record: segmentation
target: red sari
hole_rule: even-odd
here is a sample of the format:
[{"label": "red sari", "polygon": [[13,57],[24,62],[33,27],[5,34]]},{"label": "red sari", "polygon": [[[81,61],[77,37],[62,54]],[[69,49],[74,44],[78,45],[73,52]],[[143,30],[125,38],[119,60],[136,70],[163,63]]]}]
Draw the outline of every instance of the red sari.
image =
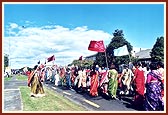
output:
[{"label": "red sari", "polygon": [[28,81],[27,84],[28,82],[28,87],[30,87],[30,83],[32,82],[32,78],[34,73],[34,71],[31,71],[28,77]]},{"label": "red sari", "polygon": [[72,68],[70,73],[71,83],[74,84],[75,80],[74,70],[75,72],[74,68]]},{"label": "red sari", "polygon": [[41,74],[41,81],[44,82],[45,76],[45,71],[42,71]]},{"label": "red sari", "polygon": [[90,91],[90,95],[94,96],[98,96],[98,89],[97,91],[98,87],[98,72],[91,72],[91,82]]},{"label": "red sari", "polygon": [[145,86],[145,82],[144,71],[139,69],[138,67],[135,71],[135,75],[134,73],[135,77],[135,81],[136,89],[136,94],[134,99],[136,100],[134,101],[137,106],[142,106],[144,101],[144,96]]}]

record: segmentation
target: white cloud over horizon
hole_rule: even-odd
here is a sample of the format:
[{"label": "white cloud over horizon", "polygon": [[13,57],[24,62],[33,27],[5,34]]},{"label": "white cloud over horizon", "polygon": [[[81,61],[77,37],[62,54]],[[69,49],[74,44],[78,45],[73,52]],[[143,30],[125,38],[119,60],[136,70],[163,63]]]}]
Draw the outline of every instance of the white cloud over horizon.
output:
[{"label": "white cloud over horizon", "polygon": [[[10,23],[10,25],[5,28],[6,32],[10,36],[5,36],[3,40],[3,50],[5,54],[10,54],[11,63],[11,68],[15,68],[17,69],[21,68],[25,66],[32,67],[40,60],[43,64],[47,58],[53,55],[56,57],[55,64],[61,65],[65,65],[70,64],[73,60],[77,59],[81,56],[86,57],[97,53],[98,52],[90,51],[88,50],[88,46],[91,40],[103,40],[105,45],[109,44],[113,36],[110,34],[101,30],[94,30],[88,29],[88,27],[87,26],[77,27],[73,29],[72,29],[58,25],[48,25],[37,27],[26,26],[24,27],[15,23]],[[141,48],[133,47],[133,51],[138,52]],[[27,23],[31,23],[32,22],[27,21]],[[142,50],[144,49],[146,48],[142,48]],[[10,53],[9,52],[10,49]]]},{"label": "white cloud over horizon", "polygon": [[85,57],[96,53],[97,52],[90,51],[88,50],[88,46],[90,42],[90,40],[104,40],[104,44],[110,41],[112,37],[111,35],[103,31],[99,30],[90,30],[86,27],[88,26],[77,27],[73,29],[68,28],[58,25],[49,25],[38,27],[28,27],[30,26],[24,27],[19,25],[15,23],[10,23],[10,24],[6,30],[9,30],[9,35],[12,35],[10,36],[5,36],[4,38],[4,42],[3,47],[4,53],[9,54],[9,41],[10,43],[10,50],[11,68],[21,68],[25,66],[34,67],[32,66],[36,65],[39,60],[43,63],[45,62],[45,59],[53,55],[56,57],[55,64],[62,65],[66,65],[70,63],[75,59],[77,59],[81,56]]}]

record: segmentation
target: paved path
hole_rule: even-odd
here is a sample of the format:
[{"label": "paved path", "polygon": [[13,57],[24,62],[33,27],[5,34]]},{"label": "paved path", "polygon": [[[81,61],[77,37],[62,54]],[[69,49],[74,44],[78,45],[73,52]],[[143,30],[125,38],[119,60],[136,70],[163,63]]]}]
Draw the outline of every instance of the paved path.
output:
[{"label": "paved path", "polygon": [[8,81],[4,81],[4,85],[3,92],[4,92],[3,94],[4,108],[3,112],[19,111],[22,111],[23,109],[21,97],[19,86],[24,86],[26,85],[26,81],[19,81],[17,80],[15,75],[11,78],[12,79]]}]

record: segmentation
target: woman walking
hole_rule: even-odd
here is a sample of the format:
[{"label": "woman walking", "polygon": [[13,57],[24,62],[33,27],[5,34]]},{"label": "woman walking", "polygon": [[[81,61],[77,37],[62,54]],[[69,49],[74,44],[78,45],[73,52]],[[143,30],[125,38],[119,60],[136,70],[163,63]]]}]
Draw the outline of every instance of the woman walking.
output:
[{"label": "woman walking", "polygon": [[122,81],[121,79],[122,83],[122,85],[121,89],[120,94],[124,94],[128,95],[130,93],[131,85],[132,85],[131,82],[132,78],[134,75],[131,69],[129,69],[127,65],[124,65],[124,68],[120,77],[121,77]]},{"label": "woman walking", "polygon": [[90,91],[90,95],[93,96],[98,96],[98,83],[99,85],[98,78],[98,71],[95,70],[95,67],[93,67],[93,69],[90,74],[91,78],[91,82]]},{"label": "woman walking", "polygon": [[160,78],[158,79],[161,79],[163,86],[162,84],[163,88],[162,86],[162,93],[161,91],[163,101],[165,101],[164,92],[164,64],[163,63],[159,61],[157,64],[157,69],[160,75]]},{"label": "woman walking", "polygon": [[117,78],[118,76],[118,72],[117,72],[114,64],[112,64],[108,73],[109,82],[108,83],[108,91],[109,93],[112,98],[112,99],[116,99],[116,94],[118,86],[118,82]]},{"label": "woman walking", "polygon": [[155,63],[151,63],[150,66],[151,72],[148,73],[146,83],[146,91],[145,98],[144,107],[146,111],[163,111],[164,109],[164,104],[162,98],[162,88],[161,83],[162,85],[160,74],[157,70],[157,67]]},{"label": "woman walking", "polygon": [[38,74],[39,70],[39,69],[37,65],[34,67],[34,71],[32,71],[28,79],[28,86],[31,87],[31,96],[34,97],[40,97],[45,96],[45,95],[42,83],[41,84],[39,73]]},{"label": "woman walking", "polygon": [[134,106],[138,108],[136,109],[143,109],[144,97],[145,86],[145,82],[144,71],[143,71],[141,63],[138,63],[136,66],[135,73],[134,72],[135,87],[136,87],[135,91],[136,89],[135,93],[134,102]]}]

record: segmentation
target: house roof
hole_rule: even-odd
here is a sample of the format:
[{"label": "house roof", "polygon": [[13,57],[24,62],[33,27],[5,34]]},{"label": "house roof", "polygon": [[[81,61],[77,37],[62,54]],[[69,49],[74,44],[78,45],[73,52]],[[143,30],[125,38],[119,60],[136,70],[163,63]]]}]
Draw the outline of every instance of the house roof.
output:
[{"label": "house roof", "polygon": [[151,58],[150,54],[151,50],[152,49],[145,49],[147,50],[142,50],[136,53],[135,52],[135,57],[140,58],[138,59],[147,58]]}]

